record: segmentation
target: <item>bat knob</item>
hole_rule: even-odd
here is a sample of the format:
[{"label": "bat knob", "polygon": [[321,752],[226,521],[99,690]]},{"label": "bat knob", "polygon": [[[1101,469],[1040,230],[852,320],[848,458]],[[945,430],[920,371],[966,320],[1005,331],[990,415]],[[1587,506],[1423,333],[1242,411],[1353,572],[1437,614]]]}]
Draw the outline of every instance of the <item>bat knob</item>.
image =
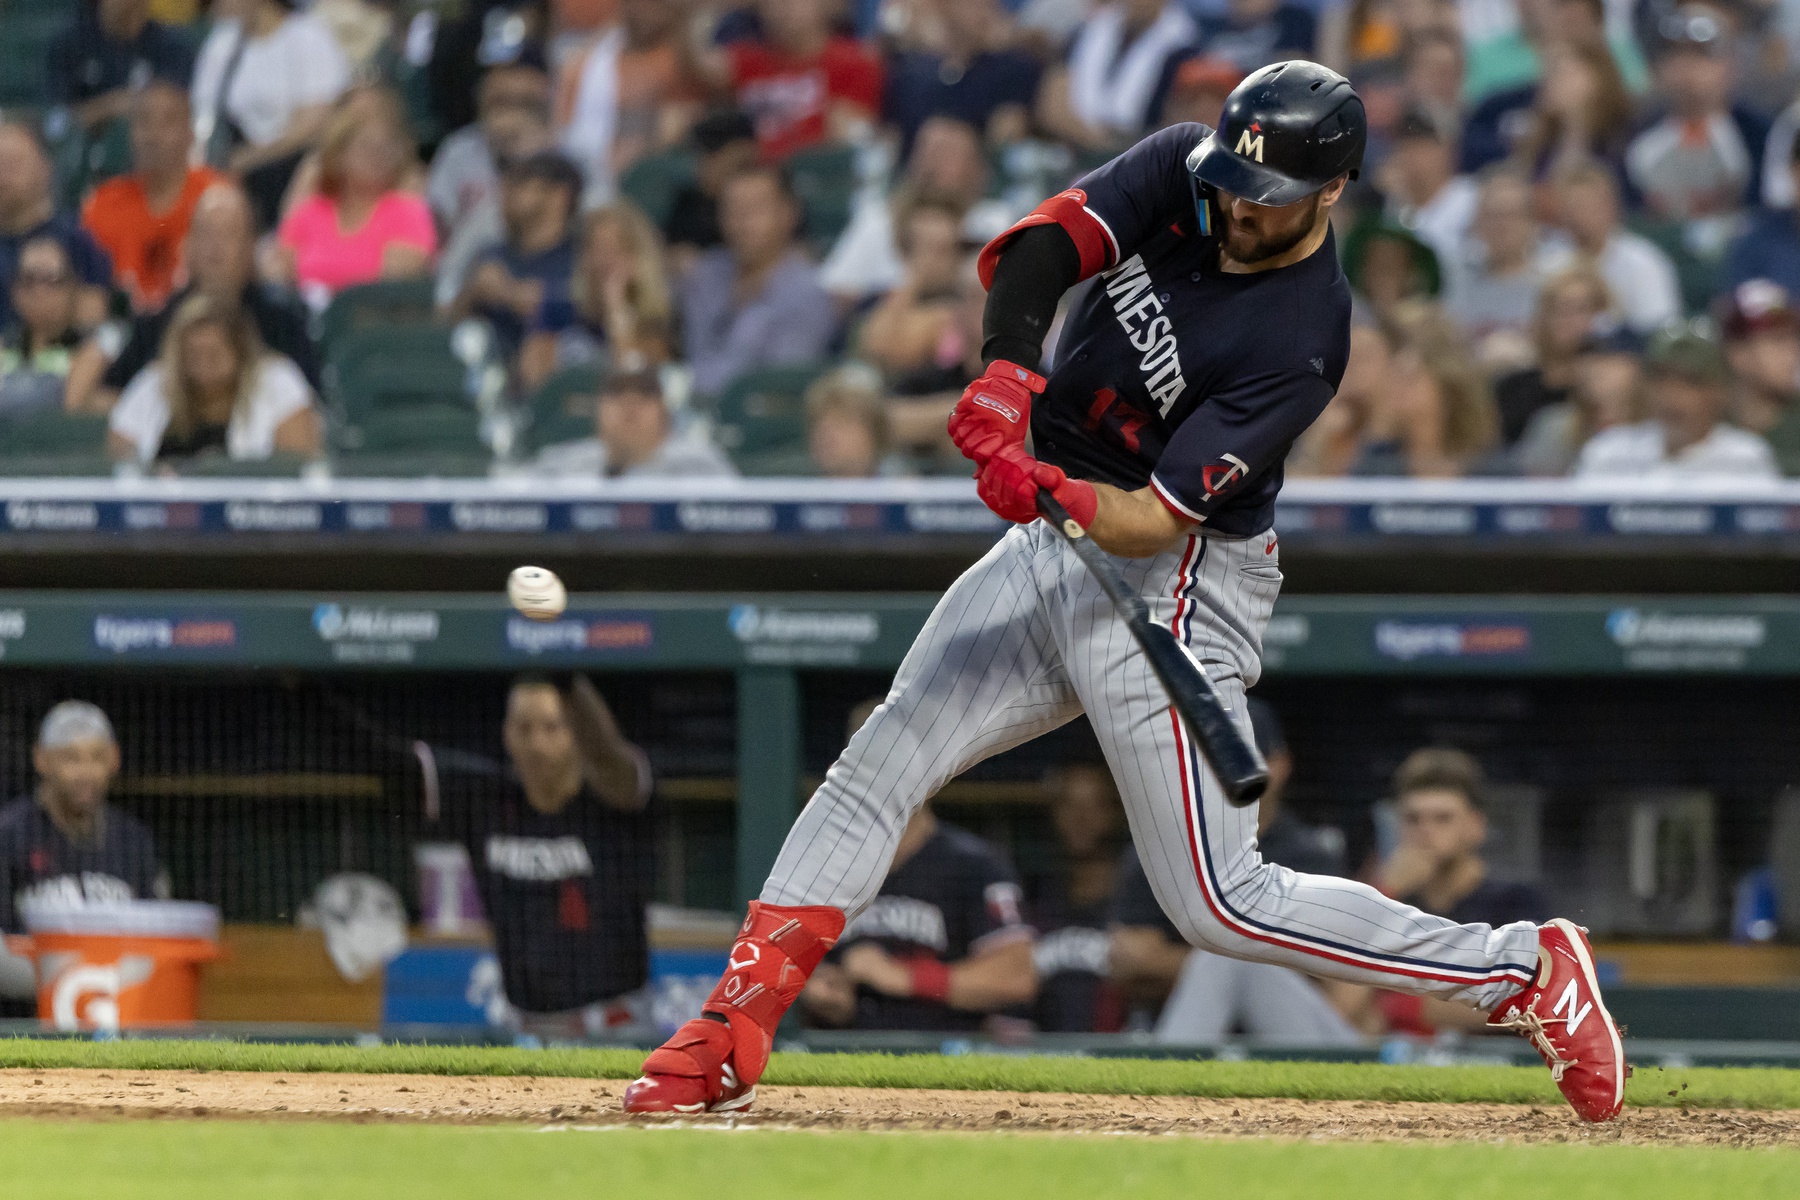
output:
[{"label": "bat knob", "polygon": [[1227,797],[1230,803],[1236,807],[1243,808],[1250,807],[1258,802],[1267,789],[1268,777],[1266,770],[1259,770],[1239,779],[1223,781]]}]

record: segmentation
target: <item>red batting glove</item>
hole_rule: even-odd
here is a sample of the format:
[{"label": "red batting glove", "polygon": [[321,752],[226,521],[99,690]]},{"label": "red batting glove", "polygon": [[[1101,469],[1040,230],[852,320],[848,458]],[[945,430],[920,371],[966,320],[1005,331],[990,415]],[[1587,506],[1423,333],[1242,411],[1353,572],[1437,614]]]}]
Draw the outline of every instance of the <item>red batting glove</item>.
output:
[{"label": "red batting glove", "polygon": [[1004,360],[995,360],[982,375],[968,386],[949,419],[948,430],[959,451],[981,466],[1006,446],[1022,447],[1029,426],[1032,396],[1043,392],[1047,383],[1042,376]]},{"label": "red batting glove", "polygon": [[978,495],[991,510],[1008,521],[1025,524],[1038,518],[1037,497],[1040,490],[1048,491],[1084,529],[1092,523],[1097,510],[1097,495],[1092,485],[1084,481],[1069,479],[1061,469],[1034,459],[1016,447],[1004,447],[977,474]]}]

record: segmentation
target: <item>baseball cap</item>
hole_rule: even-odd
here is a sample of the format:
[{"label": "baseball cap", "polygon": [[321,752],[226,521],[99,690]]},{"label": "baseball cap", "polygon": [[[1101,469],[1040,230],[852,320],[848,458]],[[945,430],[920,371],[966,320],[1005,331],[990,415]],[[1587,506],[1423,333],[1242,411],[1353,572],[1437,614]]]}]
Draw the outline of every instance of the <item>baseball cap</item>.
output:
[{"label": "baseball cap", "polygon": [[1392,136],[1395,141],[1410,139],[1426,139],[1441,142],[1446,140],[1444,133],[1435,120],[1424,110],[1416,107],[1410,107],[1403,112],[1396,125]]},{"label": "baseball cap", "polygon": [[660,374],[654,367],[628,367],[611,371],[606,377],[600,389],[600,394],[629,394],[664,399],[664,394]]},{"label": "baseball cap", "polygon": [[47,713],[40,726],[37,745],[47,749],[56,749],[89,739],[99,739],[110,742],[116,741],[112,725],[104,712],[97,706],[89,702],[77,700],[67,700],[56,705]]},{"label": "baseball cap", "polygon": [[1618,355],[1639,355],[1644,352],[1646,343],[1643,337],[1611,313],[1603,313],[1595,317],[1577,352],[1581,354]]},{"label": "baseball cap", "polygon": [[1646,356],[1646,365],[1654,373],[1676,375],[1698,383],[1723,384],[1729,383],[1731,376],[1723,351],[1716,341],[1694,323],[1675,325],[1661,331],[1652,338]]},{"label": "baseball cap", "polygon": [[585,181],[580,169],[563,154],[551,150],[541,150],[505,163],[502,173],[503,178],[511,183],[533,180],[565,185],[578,194],[584,189]]},{"label": "baseball cap", "polygon": [[1715,305],[1715,315],[1726,342],[1742,340],[1762,332],[1800,328],[1800,314],[1795,311],[1789,292],[1780,285],[1768,279],[1754,279],[1743,282],[1720,297]]},{"label": "baseball cap", "polygon": [[1683,4],[1663,16],[1657,24],[1658,43],[1662,50],[1691,49],[1710,54],[1721,54],[1729,51],[1730,32],[1718,10],[1704,5]]},{"label": "baseball cap", "polygon": [[714,109],[701,117],[692,127],[692,136],[697,147],[703,153],[712,154],[735,142],[755,140],[755,128],[749,116],[738,108]]}]

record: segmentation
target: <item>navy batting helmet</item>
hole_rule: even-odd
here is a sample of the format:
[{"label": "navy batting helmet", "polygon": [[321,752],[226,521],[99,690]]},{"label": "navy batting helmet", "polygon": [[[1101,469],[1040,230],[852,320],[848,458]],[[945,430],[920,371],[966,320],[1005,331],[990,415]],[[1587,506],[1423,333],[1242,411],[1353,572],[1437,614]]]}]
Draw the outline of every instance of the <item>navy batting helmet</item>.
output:
[{"label": "navy batting helmet", "polygon": [[1186,167],[1197,181],[1256,204],[1274,206],[1290,204],[1316,192],[1341,175],[1357,176],[1368,136],[1364,106],[1346,78],[1327,68],[1305,60],[1275,63],[1250,74],[1228,96],[1219,127],[1189,154]]}]

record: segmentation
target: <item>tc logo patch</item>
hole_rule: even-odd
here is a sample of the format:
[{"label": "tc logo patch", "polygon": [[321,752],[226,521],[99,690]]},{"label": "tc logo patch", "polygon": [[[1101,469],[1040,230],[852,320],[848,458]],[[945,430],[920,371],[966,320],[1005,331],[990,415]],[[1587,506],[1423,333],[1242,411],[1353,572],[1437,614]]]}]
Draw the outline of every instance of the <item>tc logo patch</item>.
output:
[{"label": "tc logo patch", "polygon": [[1202,484],[1208,496],[1215,496],[1231,483],[1247,476],[1248,470],[1247,465],[1244,461],[1232,454],[1224,454],[1222,463],[1205,466],[1202,470]]}]

